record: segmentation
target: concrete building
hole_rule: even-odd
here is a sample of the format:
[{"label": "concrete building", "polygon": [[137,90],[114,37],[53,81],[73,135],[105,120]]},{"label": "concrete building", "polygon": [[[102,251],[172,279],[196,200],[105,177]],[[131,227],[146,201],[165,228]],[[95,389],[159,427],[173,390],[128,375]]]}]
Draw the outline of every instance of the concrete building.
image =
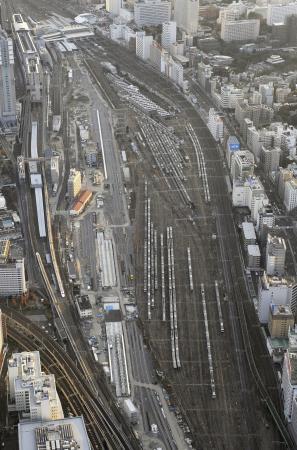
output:
[{"label": "concrete building", "polygon": [[213,72],[213,68],[211,65],[200,62],[199,64],[198,62],[197,73],[197,78],[202,87],[206,89],[206,91],[210,91],[210,81],[212,77]]},{"label": "concrete building", "polygon": [[179,40],[174,43],[170,45],[169,50],[170,55],[175,56],[183,56],[185,52],[185,41],[183,40]]},{"label": "concrete building", "polygon": [[218,106],[224,109],[235,109],[237,101],[239,100],[243,100],[244,96],[243,90],[239,88],[234,87],[234,85],[227,84],[229,85],[223,85],[221,89],[221,93],[220,94],[216,94],[215,93],[214,98],[217,102]]},{"label": "concrete building", "polygon": [[274,275],[280,276],[284,275],[285,271],[286,244],[284,239],[280,237],[274,236],[269,233],[267,237],[266,254],[266,269],[267,275],[273,276]]},{"label": "concrete building", "polygon": [[258,213],[264,206],[269,204],[269,200],[265,192],[263,185],[257,177],[251,177],[245,180],[241,179],[237,179],[233,181],[232,202],[233,206],[238,207],[248,207],[251,212],[251,217],[256,224],[258,216]]},{"label": "concrete building", "polygon": [[3,31],[0,26],[0,128],[5,131],[15,131],[17,123],[16,118],[16,97],[15,88],[14,65],[14,60],[13,43],[12,39],[8,37],[4,30]]},{"label": "concrete building", "polygon": [[136,56],[137,56],[143,60],[148,60],[150,57],[150,49],[153,42],[153,36],[147,36],[144,30],[139,32],[136,32]]},{"label": "concrete building", "polygon": [[219,14],[217,21],[218,24],[221,24],[223,20],[237,20],[246,15],[247,11],[247,6],[243,3],[241,1],[235,2],[237,1],[234,1],[227,6],[220,9]]},{"label": "concrete building", "polygon": [[134,18],[135,22],[139,27],[146,26],[156,26],[160,25],[164,22],[169,22],[171,15],[171,2],[164,0],[144,0],[134,4]]},{"label": "concrete building", "polygon": [[255,245],[256,243],[256,237],[255,230],[254,226],[252,222],[242,222],[243,240],[245,250],[250,245]]},{"label": "concrete building", "polygon": [[280,162],[281,150],[279,147],[268,147],[262,146],[261,152],[260,155],[260,159],[266,176],[270,176],[270,175],[278,170]]},{"label": "concrete building", "polygon": [[169,53],[160,46],[156,41],[152,41],[152,43],[150,49],[150,58],[149,58],[152,65],[156,68],[162,73],[166,72],[165,71],[166,65],[166,61],[167,61],[169,57]]},{"label": "concrete building", "polygon": [[291,422],[293,413],[293,407],[297,397],[297,332],[296,327],[290,329],[288,334],[289,340],[289,344],[288,349],[284,356],[282,375],[282,380],[281,385],[283,397],[284,413],[285,417],[288,422]]},{"label": "concrete building", "polygon": [[261,95],[262,100],[261,103],[265,104],[268,106],[272,107],[274,99],[274,87],[273,82],[270,82],[266,84],[260,84],[259,87],[259,92]]},{"label": "concrete building", "polygon": [[297,287],[296,280],[287,278],[277,277],[270,277],[266,273],[259,279],[258,292],[258,311],[259,321],[263,324],[268,323],[269,315],[269,309],[271,304],[277,305],[290,306],[293,313],[295,312],[296,308],[297,291]]},{"label": "concrete building", "polygon": [[287,211],[291,211],[297,207],[297,178],[293,178],[285,183],[284,196],[284,204]]},{"label": "concrete building", "polygon": [[260,20],[256,19],[246,20],[229,20],[223,19],[221,26],[221,34],[220,36],[222,40],[226,42],[239,41],[246,41],[255,40],[258,38],[260,29]]},{"label": "concrete building", "polygon": [[23,294],[27,291],[25,276],[24,258],[19,260],[8,260],[4,263],[0,263],[0,297],[17,296]]},{"label": "concrete building", "polygon": [[179,86],[183,88],[184,80],[184,69],[182,65],[171,57],[169,57],[167,65],[167,74],[170,79]]},{"label": "concrete building", "polygon": [[240,150],[233,153],[231,161],[231,175],[232,179],[240,178],[244,179],[245,178],[252,177],[254,172],[254,155],[250,151],[246,150]]},{"label": "concrete building", "polygon": [[8,363],[9,393],[9,410],[21,413],[23,419],[32,420],[54,420],[63,418],[64,416],[59,397],[56,390],[55,377],[51,374],[44,374],[41,369],[39,352],[24,352],[22,353],[13,353],[11,358]]},{"label": "concrete building", "polygon": [[283,4],[279,3],[272,3],[268,4],[267,15],[267,25],[272,26],[272,25],[281,24],[279,23],[284,24],[288,16],[295,15],[297,14],[297,2],[293,2],[291,3],[287,3]]},{"label": "concrete building", "polygon": [[87,317],[92,317],[93,313],[92,310],[92,306],[90,301],[88,295],[83,295],[81,296],[76,296],[75,301],[75,302],[80,319],[89,318]]},{"label": "concrete building", "polygon": [[20,422],[18,425],[18,438],[19,450],[41,450],[45,449],[68,450],[91,450],[91,447],[83,417],[77,416],[79,417],[69,417],[58,420],[26,422]]},{"label": "concrete building", "polygon": [[120,11],[122,7],[122,0],[106,0],[106,10],[113,16],[118,16],[120,15]]},{"label": "concrete building", "polygon": [[271,338],[278,338],[280,339],[288,337],[288,332],[291,327],[294,326],[294,317],[291,310],[289,306],[271,304],[270,307],[269,314],[268,327]]},{"label": "concrete building", "polygon": [[251,270],[259,270],[260,266],[261,255],[260,251],[259,246],[254,244],[254,245],[247,245],[246,262],[247,268]]},{"label": "concrete building", "polygon": [[81,173],[75,169],[70,169],[70,173],[69,175],[68,182],[67,187],[68,185],[68,191],[69,197],[73,199],[74,198],[77,196],[81,189]]},{"label": "concrete building", "polygon": [[[258,105],[249,104],[247,100],[240,100],[236,102],[235,113],[235,120],[239,123],[240,127],[242,133],[244,133],[244,119],[248,119],[252,122],[251,126],[255,126],[257,128],[266,125],[270,125],[272,121],[274,115],[274,111],[271,107],[262,104]],[[244,138],[246,141],[247,137],[247,129]]]},{"label": "concrete building", "polygon": [[220,113],[217,112],[214,108],[210,108],[209,112],[208,121],[208,127],[213,137],[217,142],[223,139],[224,135],[224,124],[223,119]]},{"label": "concrete building", "polygon": [[261,208],[258,212],[257,222],[256,226],[256,230],[258,234],[259,238],[261,242],[266,242],[267,238],[268,231],[275,226],[275,216],[274,211],[271,205],[266,205]]},{"label": "concrete building", "polygon": [[199,15],[199,0],[175,0],[174,17],[177,24],[177,27],[184,31],[188,34],[193,35],[197,34],[198,29]]},{"label": "concrete building", "polygon": [[162,47],[168,50],[170,47],[172,43],[173,45],[176,41],[176,22],[172,21],[167,21],[169,22],[164,22],[162,25],[162,32],[161,41]]},{"label": "concrete building", "polygon": [[226,157],[229,169],[231,167],[231,163],[233,158],[233,155],[240,150],[240,143],[237,137],[231,135],[230,137],[229,135],[226,145]]}]

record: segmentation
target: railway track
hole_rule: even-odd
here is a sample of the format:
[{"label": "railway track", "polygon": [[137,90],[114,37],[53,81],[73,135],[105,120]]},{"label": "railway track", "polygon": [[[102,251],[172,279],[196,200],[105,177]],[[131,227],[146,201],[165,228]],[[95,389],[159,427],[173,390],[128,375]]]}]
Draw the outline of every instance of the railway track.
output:
[{"label": "railway track", "polygon": [[[133,437],[131,430],[124,426],[115,425],[115,419],[112,412],[107,403],[105,403],[96,396],[81,371],[77,367],[75,363],[59,344],[53,341],[47,336],[35,325],[29,322],[19,313],[3,306],[2,308],[8,337],[18,345],[21,349],[31,351],[36,350],[40,352],[43,366],[56,376],[57,390],[61,392],[74,414],[80,414],[84,416],[89,436],[94,449],[135,449],[139,448]],[[128,430],[128,436],[125,434]]]}]

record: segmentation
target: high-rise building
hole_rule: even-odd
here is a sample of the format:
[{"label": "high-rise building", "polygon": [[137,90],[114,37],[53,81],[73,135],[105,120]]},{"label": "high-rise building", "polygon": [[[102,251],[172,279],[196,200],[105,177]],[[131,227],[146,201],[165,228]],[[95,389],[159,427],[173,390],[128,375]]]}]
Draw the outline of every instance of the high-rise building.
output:
[{"label": "high-rise building", "polygon": [[21,422],[18,425],[18,446],[19,450],[38,450],[49,449],[64,450],[68,449],[75,450],[91,450],[91,447],[83,417],[79,416],[80,417],[69,417],[58,420],[45,421]]},{"label": "high-rise building", "polygon": [[70,172],[68,180],[68,193],[70,198],[75,198],[80,191],[81,189],[81,173],[75,169],[71,169]]},{"label": "high-rise building", "polygon": [[258,311],[259,321],[263,324],[268,323],[269,315],[269,309],[271,304],[277,305],[289,306],[294,314],[296,310],[297,296],[297,286],[296,279],[284,278],[275,276],[271,277],[264,272],[264,275],[259,279],[258,292]]},{"label": "high-rise building", "polygon": [[297,14],[297,2],[291,2],[293,3],[281,4],[276,4],[270,3],[268,4],[267,15],[267,25],[271,26],[276,24],[285,23],[287,17]]},{"label": "high-rise building", "polygon": [[181,29],[187,33],[191,35],[196,35],[198,30],[199,14],[199,0],[175,0],[174,18],[177,24],[177,27]]},{"label": "high-rise building", "polygon": [[40,357],[39,352],[25,352],[21,353],[14,353],[8,363],[9,391],[9,410],[21,412],[22,418],[32,420],[54,420],[63,418],[64,416],[60,400],[56,390],[55,377],[51,374],[44,374],[41,370]]},{"label": "high-rise building", "polygon": [[267,236],[269,229],[273,228],[275,224],[275,216],[274,211],[271,205],[266,205],[261,208],[258,212],[258,214],[256,228],[260,241],[263,243],[267,241]]},{"label": "high-rise building", "polygon": [[296,45],[297,43],[297,10],[296,13],[293,15],[287,16],[285,20],[285,24],[287,37],[287,43],[291,45]]},{"label": "high-rise building", "polygon": [[269,200],[265,192],[263,185],[257,177],[254,176],[247,179],[236,179],[233,181],[232,202],[233,206],[238,207],[248,207],[251,212],[251,217],[256,224],[258,216],[258,213],[264,206],[269,204]]},{"label": "high-rise building", "polygon": [[232,156],[231,165],[231,173],[232,179],[235,179],[239,177],[242,178],[247,178],[251,176],[253,176],[254,170],[254,156],[250,151],[246,150],[239,150],[241,151],[234,152]]},{"label": "high-rise building", "polygon": [[275,275],[280,276],[284,275],[285,271],[286,244],[284,239],[280,237],[268,234],[267,238],[266,255],[266,270],[267,274],[271,276]]},{"label": "high-rise building", "polygon": [[294,325],[294,317],[291,310],[289,306],[271,304],[270,307],[269,314],[268,327],[271,338],[287,338],[289,329]]},{"label": "high-rise building", "polygon": [[139,32],[136,32],[136,55],[140,58],[144,60],[148,60],[150,57],[150,48],[152,44],[153,40],[153,36],[147,36],[144,30]]},{"label": "high-rise building", "polygon": [[214,108],[210,108],[209,112],[208,121],[208,127],[213,137],[217,142],[223,139],[224,135],[224,124],[223,119],[221,114],[217,112]]},{"label": "high-rise building", "polygon": [[223,19],[221,26],[221,39],[226,42],[239,41],[246,41],[255,40],[258,38],[260,29],[260,20],[256,19],[246,20],[229,20]]},{"label": "high-rise building", "polygon": [[283,396],[284,412],[285,417],[288,422],[291,422],[293,410],[293,406],[297,396],[297,332],[296,327],[290,329],[288,334],[289,340],[289,345],[284,357],[282,375],[282,380],[281,384]]},{"label": "high-rise building", "polygon": [[272,173],[277,171],[279,167],[280,162],[281,150],[279,147],[268,147],[262,146],[260,157],[263,168],[266,175],[267,176],[271,175]]},{"label": "high-rise building", "polygon": [[172,21],[167,21],[169,22],[164,22],[162,25],[162,35],[161,39],[162,47],[166,49],[169,49],[171,44],[175,43],[176,41],[176,22]]},{"label": "high-rise building", "polygon": [[171,2],[164,0],[144,0],[138,2],[134,4],[134,18],[135,22],[139,27],[146,26],[156,26],[160,25],[164,22],[169,21],[171,16]]},{"label": "high-rise building", "polygon": [[287,211],[291,211],[297,207],[297,178],[293,178],[286,182],[285,181],[284,198],[284,204]]},{"label": "high-rise building", "polygon": [[16,97],[15,88],[14,65],[13,40],[8,37],[4,30],[3,31],[0,26],[0,126],[4,131],[15,130],[17,125],[16,118]]},{"label": "high-rise building", "polygon": [[8,260],[4,263],[0,263],[0,297],[17,296],[23,294],[27,291],[25,276],[24,258],[19,260]]},{"label": "high-rise building", "polygon": [[244,222],[243,221],[242,226],[243,237],[244,247],[246,250],[249,245],[255,245],[256,243],[256,237],[255,230],[254,226],[252,222]]},{"label": "high-rise building", "polygon": [[120,10],[122,7],[122,0],[106,0],[106,9],[111,15],[116,16],[120,15]]}]

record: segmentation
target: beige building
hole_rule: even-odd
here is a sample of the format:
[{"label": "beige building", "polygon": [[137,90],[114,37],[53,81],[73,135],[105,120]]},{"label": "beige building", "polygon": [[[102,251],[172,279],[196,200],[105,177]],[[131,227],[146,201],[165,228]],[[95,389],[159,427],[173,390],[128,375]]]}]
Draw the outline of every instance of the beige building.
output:
[{"label": "beige building", "polygon": [[268,328],[272,338],[287,338],[289,328],[294,325],[294,317],[291,310],[290,306],[281,305],[277,305],[271,304],[269,314]]},{"label": "beige building", "polygon": [[81,189],[81,173],[75,169],[71,169],[70,172],[68,180],[68,193],[70,198],[74,198],[77,196]]}]

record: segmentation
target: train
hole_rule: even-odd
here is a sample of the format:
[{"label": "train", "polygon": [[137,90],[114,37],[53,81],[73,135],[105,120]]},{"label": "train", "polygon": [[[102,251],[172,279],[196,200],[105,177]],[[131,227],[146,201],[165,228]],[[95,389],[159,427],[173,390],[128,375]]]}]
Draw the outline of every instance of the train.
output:
[{"label": "train", "polygon": [[[39,253],[40,252],[36,252],[36,256],[37,260],[39,266],[44,280],[47,285],[49,282],[49,280],[46,272],[44,266],[42,259]],[[64,298],[65,297],[65,293],[60,275],[56,273],[56,279],[58,286],[59,291],[62,298]]]}]

